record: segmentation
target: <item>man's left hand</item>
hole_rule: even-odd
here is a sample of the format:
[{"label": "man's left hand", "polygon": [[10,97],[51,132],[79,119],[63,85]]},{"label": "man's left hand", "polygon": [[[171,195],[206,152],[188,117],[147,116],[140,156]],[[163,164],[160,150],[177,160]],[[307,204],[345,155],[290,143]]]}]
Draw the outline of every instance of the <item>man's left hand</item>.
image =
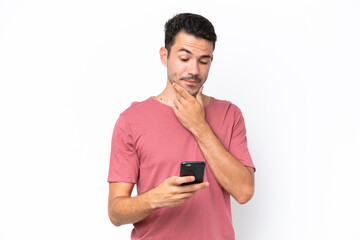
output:
[{"label": "man's left hand", "polygon": [[205,123],[206,125],[204,106],[202,99],[202,91],[203,87],[201,87],[195,97],[191,95],[182,87],[178,84],[174,82],[173,87],[177,93],[176,98],[174,101],[174,105],[173,110],[176,116],[181,123],[186,128],[191,132],[194,133],[200,129]]}]

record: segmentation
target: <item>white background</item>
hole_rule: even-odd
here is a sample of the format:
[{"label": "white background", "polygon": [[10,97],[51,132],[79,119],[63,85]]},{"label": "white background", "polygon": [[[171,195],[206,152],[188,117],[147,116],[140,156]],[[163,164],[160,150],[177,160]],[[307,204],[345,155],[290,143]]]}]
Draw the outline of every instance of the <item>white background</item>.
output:
[{"label": "white background", "polygon": [[359,220],[360,100],[359,93],[360,69],[360,2],[356,0],[314,0],[292,1],[282,0],[224,1],[134,1],[125,4],[121,1],[87,1],[83,0],[45,1],[0,0],[0,183],[0,239],[129,239],[131,225],[113,227],[107,217],[107,176],[112,130],[118,115],[135,100],[144,100],[163,91],[166,81],[166,70],[160,63],[158,51],[163,44],[165,21],[178,12],[194,12],[204,15],[213,22],[218,35],[212,68],[203,92],[217,98],[230,100],[241,108],[245,117],[250,151],[257,168],[255,197],[245,205],[233,204],[233,221],[237,239],[257,240],[320,239],[360,239]]}]

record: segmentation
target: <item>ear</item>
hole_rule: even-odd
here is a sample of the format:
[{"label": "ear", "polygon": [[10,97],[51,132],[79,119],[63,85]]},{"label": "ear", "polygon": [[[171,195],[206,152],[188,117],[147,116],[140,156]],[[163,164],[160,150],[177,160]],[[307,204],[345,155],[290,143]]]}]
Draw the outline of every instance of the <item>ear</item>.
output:
[{"label": "ear", "polygon": [[211,57],[211,63],[213,60],[213,54]]},{"label": "ear", "polygon": [[161,61],[164,66],[167,67],[167,62],[168,52],[166,48],[165,47],[161,47],[159,52]]}]

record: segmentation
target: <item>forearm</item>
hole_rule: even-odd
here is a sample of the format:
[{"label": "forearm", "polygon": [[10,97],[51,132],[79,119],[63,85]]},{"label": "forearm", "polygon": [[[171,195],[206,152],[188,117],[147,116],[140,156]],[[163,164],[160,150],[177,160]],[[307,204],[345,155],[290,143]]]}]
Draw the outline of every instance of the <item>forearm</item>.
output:
[{"label": "forearm", "polygon": [[114,225],[119,226],[124,224],[135,223],[141,221],[154,211],[156,210],[152,206],[152,205],[147,196],[147,193],[145,193],[135,197],[124,197],[120,196],[113,199],[109,206],[109,216],[111,221]]},{"label": "forearm", "polygon": [[133,186],[125,183],[120,183],[110,186],[109,201],[109,216],[111,221],[114,225],[119,226],[123,224],[134,223],[141,221],[157,209],[165,207],[175,207],[189,199],[199,190],[208,186],[207,182],[183,186],[181,185],[184,183],[190,183],[196,179],[192,176],[181,177],[173,176],[168,178],[158,186],[143,193],[136,197],[130,197]]},{"label": "forearm", "polygon": [[195,128],[192,132],[212,172],[220,185],[240,203],[244,203],[251,199],[254,192],[254,183],[253,170],[249,169],[241,163],[227,151],[221,142],[206,122],[203,122],[195,131]]}]

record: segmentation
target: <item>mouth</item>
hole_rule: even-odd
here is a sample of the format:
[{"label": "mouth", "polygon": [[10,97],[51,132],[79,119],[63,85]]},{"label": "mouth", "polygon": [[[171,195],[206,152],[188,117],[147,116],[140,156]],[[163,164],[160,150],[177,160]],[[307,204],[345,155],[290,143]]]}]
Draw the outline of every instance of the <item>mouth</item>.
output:
[{"label": "mouth", "polygon": [[194,87],[200,83],[200,82],[195,80],[189,79],[191,80],[181,80],[184,81],[187,86]]}]

